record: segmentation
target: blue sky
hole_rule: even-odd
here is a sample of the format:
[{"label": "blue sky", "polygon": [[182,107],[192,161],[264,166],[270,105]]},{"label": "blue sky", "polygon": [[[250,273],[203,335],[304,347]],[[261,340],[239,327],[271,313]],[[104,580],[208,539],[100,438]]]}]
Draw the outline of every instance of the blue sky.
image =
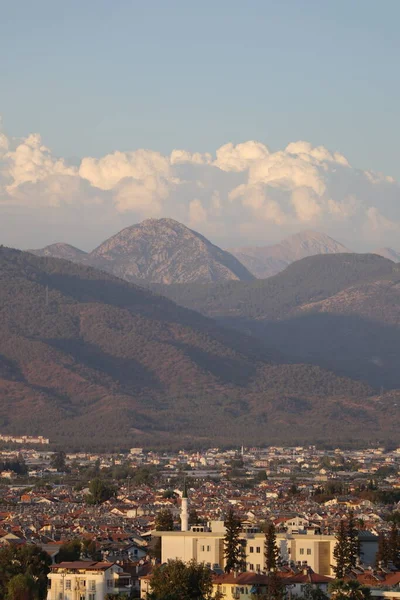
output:
[{"label": "blue sky", "polygon": [[276,149],[300,138],[343,152],[354,166],[379,170],[400,179],[398,152],[400,91],[398,22],[400,18],[400,2],[396,0],[278,0],[213,0],[106,0],[36,0],[4,1],[0,5],[0,110],[6,131],[12,136],[24,136],[33,131],[41,133],[44,143],[58,155],[68,157],[99,156],[117,149],[149,148],[163,152],[182,147],[194,151],[213,151],[224,143],[257,139]]},{"label": "blue sky", "polygon": [[389,245],[400,251],[400,164],[399,160],[400,118],[399,38],[400,0],[94,0],[0,0],[0,114],[4,122],[0,138],[0,243],[27,248],[64,240],[88,250],[122,228],[150,217],[172,217],[197,230],[222,247],[273,243],[290,234],[309,229],[325,232],[354,249],[366,250]]}]

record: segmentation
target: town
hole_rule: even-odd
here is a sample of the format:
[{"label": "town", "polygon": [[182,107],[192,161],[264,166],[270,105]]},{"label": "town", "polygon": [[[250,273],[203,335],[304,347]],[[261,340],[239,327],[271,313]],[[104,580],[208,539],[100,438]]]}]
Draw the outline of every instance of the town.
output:
[{"label": "town", "polygon": [[[271,597],[329,597],[334,580],[344,579],[369,589],[374,598],[400,598],[400,535],[397,528],[400,518],[400,449],[387,447],[321,450],[316,447],[214,448],[192,451],[166,452],[133,448],[124,454],[68,453],[37,443],[15,444],[3,440],[0,454],[1,470],[0,552],[25,552],[35,550],[46,556],[46,597],[50,600],[102,600],[109,597],[150,598],[158,567],[169,564],[202,565],[210,572],[213,597],[247,599],[256,593]],[[229,517],[236,526],[236,544],[241,553],[229,568],[226,546]],[[357,547],[349,563],[341,564],[340,539],[348,539],[350,529],[357,534]],[[282,590],[267,594],[272,572],[279,580]],[[266,551],[269,536],[273,543],[272,564]],[[8,580],[0,580],[1,597],[7,593]]]}]

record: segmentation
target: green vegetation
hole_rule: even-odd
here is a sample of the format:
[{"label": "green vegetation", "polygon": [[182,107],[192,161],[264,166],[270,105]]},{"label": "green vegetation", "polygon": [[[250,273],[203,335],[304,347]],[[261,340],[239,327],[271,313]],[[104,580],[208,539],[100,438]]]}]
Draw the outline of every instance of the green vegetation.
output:
[{"label": "green vegetation", "polygon": [[276,569],[279,557],[279,550],[276,543],[276,534],[275,527],[274,523],[270,522],[267,526],[265,532],[265,549],[264,553],[265,559],[265,566],[268,573]]},{"label": "green vegetation", "polygon": [[392,262],[377,255],[338,254],[315,256],[299,260],[277,275],[268,279],[251,282],[229,282],[221,284],[163,286],[160,291],[183,306],[194,309],[219,320],[222,324],[251,333],[295,362],[307,362],[331,369],[340,374],[364,381],[377,388],[400,389],[400,375],[397,365],[397,349],[400,343],[399,300],[397,285],[400,267]]},{"label": "green vegetation", "polygon": [[343,579],[338,579],[329,584],[330,599],[335,600],[369,600],[371,597],[371,593],[370,588],[362,585],[356,580],[343,581]]},{"label": "green vegetation", "polygon": [[232,508],[229,508],[224,524],[226,531],[224,538],[224,540],[225,573],[229,573],[232,571],[241,571],[245,570],[245,555],[243,551],[242,541],[240,540],[241,524],[240,518],[236,516]]},{"label": "green vegetation", "polygon": [[[293,364],[255,339],[232,330],[222,329],[211,320],[176,305],[167,299],[102,272],[54,258],[42,258],[2,247],[0,251],[0,303],[2,307],[0,326],[0,428],[5,432],[39,433],[50,436],[57,444],[57,465],[63,468],[62,449],[121,450],[134,445],[160,447],[198,447],[218,439],[219,444],[229,444],[235,438],[255,444],[291,442],[297,444],[314,441],[310,436],[339,444],[350,436],[355,445],[368,436],[396,439],[398,432],[398,413],[393,396],[378,405],[373,397],[374,390],[364,383],[341,377],[311,364]],[[140,470],[132,473],[127,466],[115,466],[116,479],[132,478],[132,482],[151,482],[152,471]],[[377,257],[366,259],[363,266],[355,261],[350,273],[375,272],[385,261]],[[330,281],[330,269],[324,281]],[[267,282],[254,282],[262,287]]]},{"label": "green vegetation", "polygon": [[115,488],[109,485],[101,479],[102,478],[97,477],[90,482],[89,487],[89,493],[86,498],[87,504],[100,504],[107,501],[114,496],[116,491]]},{"label": "green vegetation", "polygon": [[180,560],[171,560],[165,565],[160,566],[155,569],[152,575],[151,582],[151,591],[148,595],[148,600],[211,600],[212,596],[212,586],[211,571],[204,564],[200,564],[193,560],[186,564]]},{"label": "green vegetation", "polygon": [[351,511],[346,522],[344,519],[341,520],[338,532],[336,536],[337,542],[334,549],[333,555],[336,560],[336,563],[333,569],[337,579],[343,579],[348,571],[356,566],[360,553],[360,546],[358,532],[353,514]]},{"label": "green vegetation", "polygon": [[155,523],[155,527],[157,531],[173,531],[174,527],[174,524],[172,512],[168,509],[164,509],[157,513]]},{"label": "green vegetation", "polygon": [[51,562],[50,557],[36,546],[32,545],[26,545],[24,546],[8,546],[0,549],[0,598],[4,598],[8,600],[45,600],[47,593],[47,576]]}]

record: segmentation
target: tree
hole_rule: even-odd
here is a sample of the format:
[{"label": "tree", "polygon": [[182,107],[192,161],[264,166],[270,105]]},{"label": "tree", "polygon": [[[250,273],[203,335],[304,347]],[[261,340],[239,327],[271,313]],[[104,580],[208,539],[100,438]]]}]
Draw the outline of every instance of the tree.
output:
[{"label": "tree", "polygon": [[350,511],[347,526],[348,548],[348,568],[352,568],[356,566],[360,553],[360,545],[358,531],[355,520],[353,511]]},{"label": "tree", "polygon": [[225,572],[229,573],[235,570],[242,571],[244,567],[243,560],[243,547],[240,539],[241,525],[241,520],[235,514],[232,508],[230,508],[224,523],[226,531],[224,538]]},{"label": "tree", "polygon": [[274,524],[272,522],[267,525],[265,536],[265,548],[264,552],[265,560],[265,567],[268,572],[272,571],[276,569],[279,556],[279,550],[276,543],[276,533]]},{"label": "tree", "polygon": [[91,481],[89,485],[89,493],[86,497],[87,504],[100,504],[106,501],[115,496],[115,489],[111,486],[105,483],[101,478],[97,477]]},{"label": "tree", "polygon": [[31,575],[21,573],[11,578],[7,586],[7,593],[6,600],[33,600],[37,597],[36,592],[36,587],[35,582]]},{"label": "tree", "polygon": [[101,553],[98,549],[95,541],[93,540],[85,539],[81,544],[81,552],[84,558],[88,558],[94,561],[100,561],[102,557]]},{"label": "tree", "polygon": [[333,553],[336,563],[333,568],[335,575],[336,579],[343,579],[348,567],[348,541],[347,530],[345,522],[341,519],[339,530],[336,536],[337,541]]},{"label": "tree", "polygon": [[201,519],[198,516],[196,509],[192,508],[189,512],[189,519],[188,521],[190,526],[194,525],[198,525],[201,523]]},{"label": "tree", "polygon": [[350,580],[345,582],[343,579],[339,579],[330,583],[328,588],[331,595],[330,596],[331,600],[367,600],[371,597],[371,593],[369,588],[360,584],[357,580]]},{"label": "tree", "polygon": [[393,521],[391,528],[388,539],[388,560],[393,563],[396,568],[400,568],[400,537],[398,528],[397,524]]},{"label": "tree", "polygon": [[298,600],[328,600],[328,596],[321,588],[313,586],[312,584],[305,584],[303,588],[302,596],[295,599]]},{"label": "tree", "polygon": [[173,531],[174,527],[173,516],[171,510],[167,509],[164,509],[157,513],[155,523],[155,527],[157,531]]},{"label": "tree", "polygon": [[61,451],[54,453],[51,458],[51,466],[54,468],[59,472],[65,472],[66,468],[66,455],[64,451]]},{"label": "tree", "polygon": [[387,567],[390,559],[389,554],[389,547],[387,538],[385,534],[381,533],[378,539],[378,548],[376,556],[376,566],[380,566]]},{"label": "tree", "polygon": [[51,559],[49,555],[33,544],[27,544],[23,546],[8,546],[0,549],[0,598],[6,598],[9,591],[21,589],[23,584],[22,580],[16,580],[13,585],[11,590],[8,589],[11,580],[22,573],[27,576],[31,577],[35,584],[35,600],[44,600],[47,595],[47,576]]},{"label": "tree", "polygon": [[151,578],[151,591],[148,595],[148,600],[210,600],[212,596],[212,580],[211,571],[204,565],[193,560],[186,564],[180,560],[171,560],[167,564],[156,567]]},{"label": "tree", "polygon": [[283,583],[281,578],[276,571],[273,571],[268,574],[268,580],[266,588],[265,600],[283,600],[285,596],[285,587]]},{"label": "tree", "polygon": [[76,539],[63,543],[60,547],[57,557],[57,563],[66,562],[71,562],[79,560],[81,556],[82,545],[80,540]]}]

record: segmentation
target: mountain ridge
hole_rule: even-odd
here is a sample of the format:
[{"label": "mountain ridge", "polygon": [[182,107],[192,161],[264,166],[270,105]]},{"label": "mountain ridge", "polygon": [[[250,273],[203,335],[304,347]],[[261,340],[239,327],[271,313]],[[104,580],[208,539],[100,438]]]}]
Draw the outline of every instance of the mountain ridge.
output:
[{"label": "mountain ridge", "polygon": [[400,376],[398,370],[398,349],[400,342],[400,266],[389,260],[375,254],[333,254],[308,257],[293,263],[280,273],[265,280],[256,280],[250,283],[234,282],[204,286],[172,286],[160,288],[161,292],[182,305],[199,311],[218,320],[223,325],[233,327],[256,336],[296,362],[304,362],[330,369],[339,374],[365,381],[374,386],[396,389],[400,388]]},{"label": "mountain ridge", "polygon": [[[260,444],[293,440],[293,430],[298,441],[358,439],[368,436],[396,437],[398,426],[392,400],[382,399],[378,411],[374,390],[368,385],[307,364],[295,364],[248,335],[224,328],[198,313],[180,307],[164,297],[89,267],[62,260],[1,248],[0,254],[0,425],[3,432],[43,434],[59,444],[71,447],[128,447],[132,444],[174,446],[230,443],[239,436],[241,440]],[[346,415],[346,423],[337,426],[331,415]]]},{"label": "mountain ridge", "polygon": [[80,262],[84,261],[88,253],[70,244],[60,242],[51,244],[40,249],[30,249],[26,251],[40,257],[49,257],[58,258],[71,261],[72,262]]},{"label": "mountain ridge", "polygon": [[257,278],[262,279],[269,277],[278,273],[295,261],[311,256],[322,254],[346,253],[350,252],[344,245],[325,234],[309,230],[292,235],[273,245],[235,248],[228,250],[239,259]]}]

